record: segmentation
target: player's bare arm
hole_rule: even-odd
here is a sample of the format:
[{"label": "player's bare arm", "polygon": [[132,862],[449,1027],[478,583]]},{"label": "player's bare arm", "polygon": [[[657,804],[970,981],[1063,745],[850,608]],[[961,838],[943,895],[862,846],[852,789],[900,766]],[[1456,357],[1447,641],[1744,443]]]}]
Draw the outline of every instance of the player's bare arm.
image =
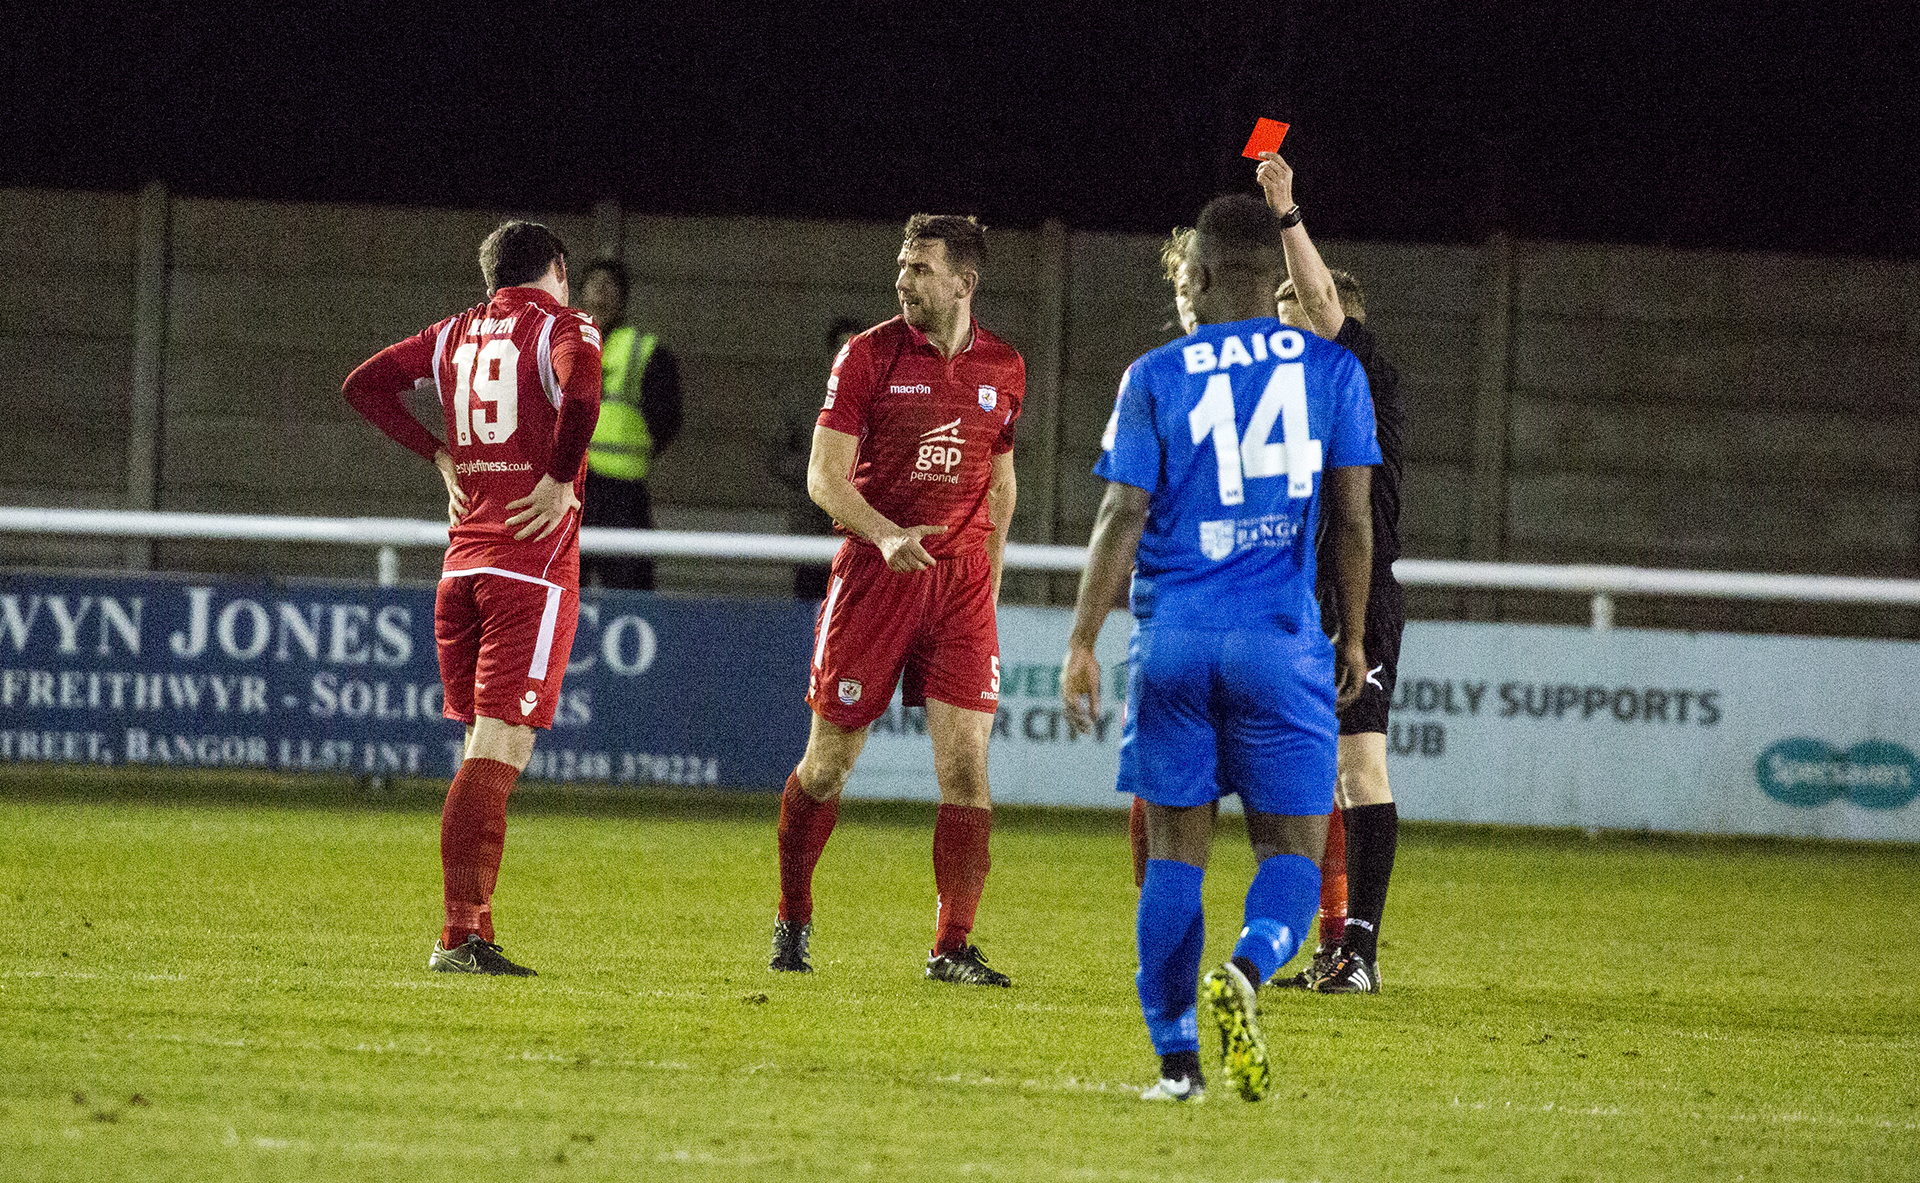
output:
[{"label": "player's bare arm", "polygon": [[815,426],[808,470],[808,492],[814,502],[841,524],[878,548],[891,571],[911,572],[929,569],[937,562],[919,541],[926,536],[945,532],[945,525],[899,526],[875,509],[851,482],[859,441],[852,435],[819,425]]},{"label": "player's bare arm", "polygon": [[[1303,222],[1296,222],[1281,232],[1289,275],[1297,298],[1311,328],[1320,336],[1331,339],[1338,333],[1345,315],[1332,275],[1310,238]],[[1294,171],[1276,152],[1263,153],[1256,174],[1270,208],[1284,218],[1296,205],[1292,190]]]},{"label": "player's bare arm", "polygon": [[1102,624],[1128,584],[1148,515],[1149,492],[1122,482],[1109,482],[1092,530],[1087,561],[1078,590],[1074,623],[1061,675],[1061,690],[1071,735],[1090,733],[1099,712],[1100,666],[1093,652]]},{"label": "player's bare arm", "polygon": [[985,544],[990,566],[990,580],[993,599],[997,605],[999,599],[1005,547],[1017,498],[1017,484],[1012,452],[994,455],[988,494],[988,506],[991,530]]},{"label": "player's bare arm", "polygon": [[543,539],[565,523],[568,513],[578,512],[581,505],[571,483],[557,481],[549,474],[542,474],[532,491],[526,496],[508,503],[507,509],[516,511],[505,519],[505,525],[522,527],[515,534],[515,540]]},{"label": "player's bare arm", "polygon": [[1370,466],[1332,467],[1327,477],[1337,583],[1342,619],[1336,670],[1337,704],[1342,709],[1358,698],[1369,668],[1362,644],[1372,568],[1373,535],[1370,498],[1372,470]]},{"label": "player's bare arm", "polygon": [[450,525],[457,524],[461,515],[465,513],[468,505],[468,496],[460,484],[454,460],[449,452],[442,448],[434,453],[432,461],[448,491],[448,516]]}]

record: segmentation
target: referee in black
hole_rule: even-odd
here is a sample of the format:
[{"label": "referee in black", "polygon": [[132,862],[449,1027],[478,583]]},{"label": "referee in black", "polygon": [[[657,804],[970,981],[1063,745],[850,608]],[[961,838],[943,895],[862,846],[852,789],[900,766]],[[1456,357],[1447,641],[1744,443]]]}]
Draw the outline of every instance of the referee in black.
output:
[{"label": "referee in black", "polygon": [[[1337,804],[1344,818],[1349,912],[1339,948],[1323,952],[1299,983],[1322,993],[1377,993],[1381,984],[1377,961],[1379,931],[1397,845],[1397,812],[1389,786],[1386,763],[1387,722],[1405,619],[1404,596],[1391,568],[1400,551],[1399,522],[1407,414],[1397,372],[1366,325],[1362,291],[1350,275],[1329,270],[1309,237],[1293,194],[1293,170],[1275,153],[1263,153],[1256,175],[1270,206],[1281,220],[1289,276],[1277,292],[1279,318],[1343,345],[1358,358],[1370,386],[1383,462],[1374,471],[1371,496],[1374,551],[1363,644],[1370,668],[1359,698],[1339,714]],[[1331,533],[1321,545],[1320,570],[1330,572]],[[1334,589],[1324,586],[1323,601]]]}]

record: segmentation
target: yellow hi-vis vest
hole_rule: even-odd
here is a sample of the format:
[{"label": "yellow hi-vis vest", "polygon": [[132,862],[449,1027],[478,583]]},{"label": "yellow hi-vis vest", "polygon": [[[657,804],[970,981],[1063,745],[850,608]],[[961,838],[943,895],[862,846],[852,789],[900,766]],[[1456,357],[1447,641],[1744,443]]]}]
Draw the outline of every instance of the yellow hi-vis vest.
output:
[{"label": "yellow hi-vis vest", "polygon": [[625,480],[642,480],[648,475],[654,442],[640,406],[644,373],[657,344],[656,334],[640,334],[632,325],[624,325],[605,337],[602,354],[602,398],[598,420],[590,441],[587,458],[589,471],[601,476]]}]

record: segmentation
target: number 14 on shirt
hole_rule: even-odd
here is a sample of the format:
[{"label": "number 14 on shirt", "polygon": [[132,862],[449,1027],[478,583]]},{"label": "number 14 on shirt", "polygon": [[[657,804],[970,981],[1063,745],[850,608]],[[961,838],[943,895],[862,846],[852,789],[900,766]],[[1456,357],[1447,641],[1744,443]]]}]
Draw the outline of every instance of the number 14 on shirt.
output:
[{"label": "number 14 on shirt", "polygon": [[[1232,379],[1228,373],[1215,373],[1208,378],[1203,395],[1188,417],[1194,445],[1199,445],[1211,435],[1217,463],[1220,502],[1228,507],[1245,502],[1244,480],[1287,476],[1289,498],[1306,498],[1313,494],[1313,475],[1323,468],[1323,442],[1310,437],[1304,370],[1300,363],[1279,364],[1270,374],[1243,439],[1237,437]],[[1270,442],[1276,421],[1281,427],[1281,442]]]}]

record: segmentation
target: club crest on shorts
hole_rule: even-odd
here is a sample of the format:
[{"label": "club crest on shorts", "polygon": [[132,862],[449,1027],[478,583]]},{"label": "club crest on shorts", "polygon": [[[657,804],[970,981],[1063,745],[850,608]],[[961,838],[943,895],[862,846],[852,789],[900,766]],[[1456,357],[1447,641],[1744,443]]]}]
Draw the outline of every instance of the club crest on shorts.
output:
[{"label": "club crest on shorts", "polygon": [[854,679],[839,679],[837,689],[838,699],[843,705],[852,706],[860,700],[863,690],[861,682]]},{"label": "club crest on shorts", "polygon": [[531,714],[537,704],[537,692],[530,689],[524,694],[520,704],[522,714]]},{"label": "club crest on shorts", "polygon": [[978,402],[981,409],[986,412],[992,412],[997,407],[997,388],[991,385],[979,385],[978,390]]},{"label": "club crest on shorts", "polygon": [[1200,547],[1209,560],[1220,560],[1231,554],[1235,544],[1237,522],[1232,519],[1204,521],[1198,522]]}]

